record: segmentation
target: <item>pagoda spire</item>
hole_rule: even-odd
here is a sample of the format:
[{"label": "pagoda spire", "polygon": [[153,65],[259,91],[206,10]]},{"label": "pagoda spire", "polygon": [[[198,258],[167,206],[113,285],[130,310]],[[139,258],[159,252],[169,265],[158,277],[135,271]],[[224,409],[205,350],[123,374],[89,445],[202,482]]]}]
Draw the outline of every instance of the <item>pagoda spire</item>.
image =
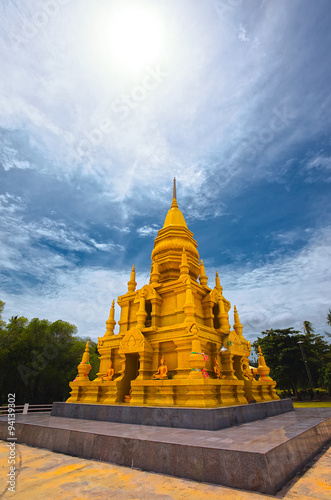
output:
[{"label": "pagoda spire", "polygon": [[201,260],[200,269],[200,275],[199,280],[201,285],[206,286],[207,286],[208,281],[208,277],[206,275],[205,269],[202,258]]},{"label": "pagoda spire", "polygon": [[219,306],[219,310],[218,319],[219,319],[220,327],[226,334],[230,333],[230,328],[228,315],[226,311],[224,306],[223,297],[219,295],[218,302]]},{"label": "pagoda spire", "polygon": [[114,301],[113,299],[112,304],[110,311],[109,318],[106,322],[106,334],[104,334],[108,337],[114,335],[114,328],[116,324],[116,322],[114,318],[115,314],[115,299]]},{"label": "pagoda spire", "polygon": [[218,291],[219,289],[222,295],[222,293],[223,289],[220,283],[220,281],[219,276],[217,271],[216,270],[215,283],[215,287]]},{"label": "pagoda spire", "polygon": [[[80,380],[78,381],[85,380],[86,379],[84,378],[89,376],[88,375],[92,367],[91,366],[89,362],[90,357],[89,348],[89,341],[87,341],[84,353],[83,352],[82,360],[79,364],[77,368],[78,370],[78,375],[75,380]],[[89,381],[88,377],[86,380],[89,382]]]},{"label": "pagoda spire", "polygon": [[234,323],[233,327],[235,331],[238,335],[242,335],[243,331],[243,327],[241,323],[240,324],[239,314],[238,314],[236,306],[234,306]]},{"label": "pagoda spire", "polygon": [[128,283],[128,291],[134,292],[136,288],[137,284],[135,280],[136,276],[135,273],[135,266],[134,264],[131,273],[130,279]]},{"label": "pagoda spire", "polygon": [[171,208],[178,208],[178,206],[176,196],[176,178],[174,178],[173,181],[173,197],[172,201]]}]

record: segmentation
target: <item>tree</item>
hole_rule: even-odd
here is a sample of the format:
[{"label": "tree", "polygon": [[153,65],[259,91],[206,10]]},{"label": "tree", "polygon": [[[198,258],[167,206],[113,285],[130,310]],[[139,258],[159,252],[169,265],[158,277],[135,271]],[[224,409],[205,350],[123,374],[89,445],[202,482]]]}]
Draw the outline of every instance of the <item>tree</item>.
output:
[{"label": "tree", "polygon": [[329,324],[327,325],[331,326],[331,309],[329,309],[329,311],[327,315],[327,319],[326,324]]},{"label": "tree", "polygon": [[309,389],[309,382],[298,343],[301,340],[309,366],[315,386],[321,378],[322,368],[327,361],[330,350],[330,346],[321,335],[314,334],[312,327],[307,329],[305,335],[298,331],[293,330],[293,328],[268,330],[262,332],[263,337],[260,337],[252,344],[256,352],[259,344],[265,357],[267,365],[270,367],[271,375],[277,382],[279,389],[292,390],[296,395],[299,389]]},{"label": "tree", "polygon": [[311,322],[307,321],[304,321],[303,324],[303,329],[305,334],[308,335],[314,332],[314,328],[312,326]]},{"label": "tree", "polygon": [[[27,318],[15,316],[11,318],[7,325],[4,321],[0,329],[0,365],[2,369],[0,373],[0,394],[1,404],[6,404],[8,392],[16,393],[16,404],[31,403],[50,403],[57,400],[63,401],[69,397],[69,381],[73,380],[77,374],[77,367],[81,360],[87,340],[77,336],[77,330],[76,326],[61,320],[56,321],[52,323],[47,320],[35,318],[29,322]],[[90,378],[94,378],[99,367],[99,361],[97,353],[97,347],[94,342],[90,342],[90,360],[92,367]],[[3,310],[4,302],[0,302],[0,314]]]},{"label": "tree", "polygon": [[4,320],[3,322],[2,315],[5,305],[5,302],[4,302],[0,300],[0,330],[2,330],[5,326],[6,324]]}]

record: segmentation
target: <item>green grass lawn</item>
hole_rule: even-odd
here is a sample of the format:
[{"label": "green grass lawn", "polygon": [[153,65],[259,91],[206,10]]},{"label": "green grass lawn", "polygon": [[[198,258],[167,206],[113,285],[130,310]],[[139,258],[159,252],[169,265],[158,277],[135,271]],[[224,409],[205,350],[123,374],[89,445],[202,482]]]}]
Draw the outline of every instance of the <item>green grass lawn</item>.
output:
[{"label": "green grass lawn", "polygon": [[330,407],[331,409],[331,401],[324,401],[322,402],[293,402],[293,407],[296,408],[301,408],[320,407]]}]

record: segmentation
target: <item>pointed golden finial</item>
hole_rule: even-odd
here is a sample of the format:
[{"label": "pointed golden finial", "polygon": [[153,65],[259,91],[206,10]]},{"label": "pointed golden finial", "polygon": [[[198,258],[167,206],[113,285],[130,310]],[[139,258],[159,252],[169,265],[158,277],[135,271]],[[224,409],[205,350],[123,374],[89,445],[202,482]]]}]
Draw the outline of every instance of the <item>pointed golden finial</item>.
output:
[{"label": "pointed golden finial", "polygon": [[236,306],[234,306],[234,323],[233,328],[238,335],[242,335],[243,329],[243,327],[241,323],[240,322],[239,315]]},{"label": "pointed golden finial", "polygon": [[173,181],[173,197],[172,201],[171,208],[178,208],[178,206],[176,196],[176,178],[174,178]]},{"label": "pointed golden finial", "polygon": [[219,276],[217,270],[216,272],[215,281],[215,285],[216,289],[221,290],[221,294],[223,289],[222,286],[220,285],[220,281]]},{"label": "pointed golden finial", "polygon": [[260,375],[260,380],[268,380],[268,381],[272,380],[270,376],[269,377],[270,369],[267,365],[260,346],[258,346],[258,366],[257,370],[259,375]]},{"label": "pointed golden finial", "polygon": [[[80,363],[77,368],[78,370],[79,375],[77,376],[75,380],[85,380],[89,382],[88,375],[91,369],[91,366],[89,362],[90,357],[89,350],[89,341],[87,341],[85,350],[82,357],[82,361]],[[84,378],[87,377],[86,379]]]},{"label": "pointed golden finial", "polygon": [[135,266],[134,264],[131,273],[130,279],[128,283],[128,291],[130,291],[134,292],[136,288],[137,284],[135,280],[136,277],[135,272]]},{"label": "pointed golden finial", "polygon": [[199,280],[201,285],[206,286],[207,286],[208,281],[208,277],[206,276],[205,269],[202,258],[201,260],[200,269],[200,275]]},{"label": "pointed golden finial", "polygon": [[116,324],[116,322],[114,318],[115,316],[115,300],[113,300],[112,303],[108,320],[106,322],[106,331],[105,336],[110,336],[114,335],[114,328]]}]

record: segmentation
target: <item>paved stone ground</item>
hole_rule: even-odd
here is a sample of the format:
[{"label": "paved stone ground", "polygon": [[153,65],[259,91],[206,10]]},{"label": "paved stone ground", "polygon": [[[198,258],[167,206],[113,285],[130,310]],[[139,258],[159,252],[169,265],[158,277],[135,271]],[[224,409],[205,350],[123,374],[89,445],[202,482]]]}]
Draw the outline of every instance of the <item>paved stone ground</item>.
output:
[{"label": "paved stone ground", "polygon": [[76,458],[42,449],[34,448],[20,444],[16,445],[16,464],[18,468],[16,487],[16,493],[9,492],[6,487],[6,475],[8,471],[8,448],[6,442],[0,441],[0,499],[31,500],[57,499],[96,500],[102,499],[121,500],[219,500],[285,499],[290,500],[331,500],[331,448],[325,449],[298,475],[275,496],[271,496],[186,480],[132,469],[101,462]]}]

